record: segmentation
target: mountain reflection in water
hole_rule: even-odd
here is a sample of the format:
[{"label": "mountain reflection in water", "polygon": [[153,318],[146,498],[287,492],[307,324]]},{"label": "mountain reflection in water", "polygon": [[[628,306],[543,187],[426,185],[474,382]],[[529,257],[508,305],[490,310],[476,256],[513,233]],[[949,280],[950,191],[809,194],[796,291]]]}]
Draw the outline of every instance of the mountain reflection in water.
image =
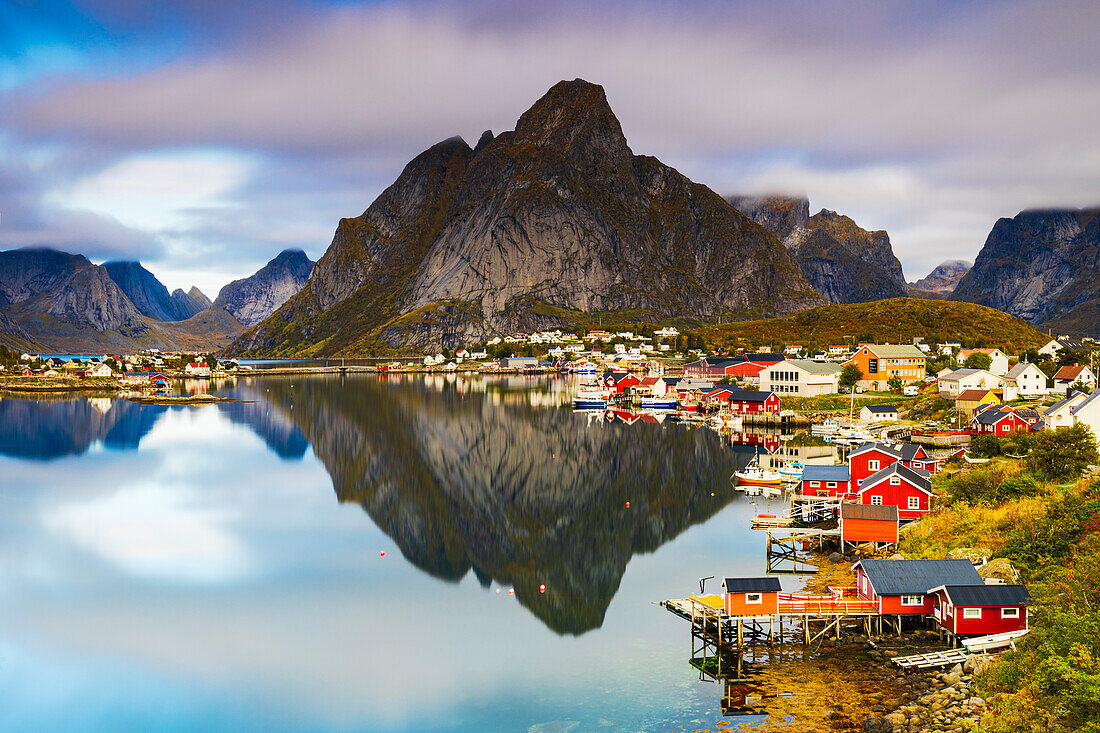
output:
[{"label": "mountain reflection in water", "polygon": [[[494,581],[514,587],[519,601],[554,631],[576,635],[600,626],[632,555],[651,552],[695,524],[711,517],[734,498],[727,479],[739,458],[712,431],[669,425],[588,423],[584,415],[542,405],[555,402],[547,391],[509,392],[507,381],[472,380],[457,382],[354,380],[354,389],[337,379],[265,382],[272,408],[292,417],[328,471],[340,501],[358,503],[414,564],[436,577],[456,581],[472,570],[486,588]],[[539,596],[543,583],[553,592]]]}]

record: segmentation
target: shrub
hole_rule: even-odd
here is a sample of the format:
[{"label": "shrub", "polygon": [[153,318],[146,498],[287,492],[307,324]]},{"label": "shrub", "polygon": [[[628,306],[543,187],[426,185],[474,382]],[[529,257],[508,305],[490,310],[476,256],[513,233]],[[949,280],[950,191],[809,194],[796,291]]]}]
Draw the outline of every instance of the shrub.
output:
[{"label": "shrub", "polygon": [[973,436],[970,441],[969,452],[976,457],[994,457],[1002,454],[1002,448],[1000,439],[994,435],[986,434]]},{"label": "shrub", "polygon": [[1064,480],[1078,476],[1085,467],[1098,461],[1100,457],[1092,431],[1085,425],[1079,424],[1072,427],[1043,431],[1034,437],[1032,448],[1026,460],[1028,469],[1054,480]]}]

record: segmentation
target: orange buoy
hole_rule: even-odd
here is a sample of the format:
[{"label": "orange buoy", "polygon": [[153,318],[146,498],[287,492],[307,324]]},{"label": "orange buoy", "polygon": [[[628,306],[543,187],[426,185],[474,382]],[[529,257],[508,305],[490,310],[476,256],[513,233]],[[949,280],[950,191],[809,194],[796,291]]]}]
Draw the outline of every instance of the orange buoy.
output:
[{"label": "orange buoy", "polygon": [[546,588],[545,584],[540,584],[539,589],[540,593],[545,593],[546,589]]},{"label": "orange buoy", "polygon": [[515,591],[514,588],[510,588],[508,592],[509,592],[509,595],[514,595]]},{"label": "orange buoy", "polygon": [[385,551],[380,551],[380,557],[385,557]]},{"label": "orange buoy", "polygon": [[629,501],[627,501],[625,505],[627,507],[625,508],[630,508],[631,505]]}]

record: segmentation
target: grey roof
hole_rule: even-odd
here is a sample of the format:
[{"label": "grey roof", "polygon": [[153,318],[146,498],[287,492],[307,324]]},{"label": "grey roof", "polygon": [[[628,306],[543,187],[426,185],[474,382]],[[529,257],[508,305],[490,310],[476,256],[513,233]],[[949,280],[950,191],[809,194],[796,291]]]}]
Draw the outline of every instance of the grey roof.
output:
[{"label": "grey roof", "polygon": [[791,359],[779,364],[786,363],[811,374],[822,375],[828,375],[838,373],[844,368],[841,364],[834,362],[820,362],[811,360],[797,359]]},{"label": "grey roof", "polygon": [[864,408],[869,410],[873,413],[886,413],[897,412],[897,408],[892,405],[865,405]]},{"label": "grey roof", "polygon": [[918,453],[923,449],[921,445],[910,443],[906,443],[898,446],[897,448],[901,455],[903,461],[912,461],[916,459]]},{"label": "grey roof", "polygon": [[723,579],[723,586],[727,593],[750,592],[778,592],[782,589],[779,579],[775,577],[731,578],[728,577]]},{"label": "grey roof", "polygon": [[927,355],[917,347],[911,344],[901,345],[884,345],[870,344],[865,347],[880,358],[917,358],[926,359]]},{"label": "grey roof", "polygon": [[1060,348],[1072,350],[1088,350],[1090,347],[1080,340],[1072,338],[1060,338],[1056,340]]},{"label": "grey roof", "polygon": [[816,481],[842,481],[846,482],[850,480],[849,465],[832,466],[808,465],[803,468],[802,477],[803,481],[809,480]]},{"label": "grey roof", "polygon": [[1044,410],[1043,414],[1049,416],[1053,415],[1055,413],[1060,409],[1078,397],[1081,393],[1074,391],[1061,400],[1057,401],[1052,405]]},{"label": "grey roof", "polygon": [[920,469],[912,469],[898,462],[889,465],[862,481],[859,491],[861,493],[890,476],[896,474],[916,486],[931,494],[930,472]]},{"label": "grey roof", "polygon": [[899,522],[898,507],[894,505],[868,505],[853,503],[841,503],[840,508],[840,519],[861,519]]},{"label": "grey roof", "polygon": [[1007,416],[1013,414],[1013,410],[1004,408],[1000,406],[994,406],[998,409],[988,409],[976,414],[974,419],[978,424],[991,425],[995,424]]},{"label": "grey roof", "polygon": [[1038,370],[1038,367],[1029,362],[1020,362],[1010,368],[1006,375],[1006,378],[1017,378],[1030,366]]},{"label": "grey roof", "polygon": [[956,381],[969,376],[984,372],[988,373],[986,370],[973,368],[959,368],[939,379],[946,381]]},{"label": "grey roof", "polygon": [[1076,414],[1091,402],[1097,399],[1100,394],[1100,390],[1095,391],[1075,406],[1071,408],[1071,414]]},{"label": "grey roof", "polygon": [[946,585],[983,585],[984,581],[970,561],[965,559],[905,560],[883,560],[868,559],[859,561],[857,565],[862,567],[875,591],[880,595],[923,594],[936,587]]},{"label": "grey roof", "polygon": [[849,454],[849,460],[854,456],[869,450],[876,450],[880,452],[888,454],[900,459],[902,456],[902,452],[892,444],[877,442],[867,442],[861,444]]},{"label": "grey roof", "polygon": [[1005,606],[1026,604],[1030,599],[1029,593],[1024,585],[997,584],[988,585],[984,584],[979,585],[964,584],[944,585],[944,589],[951,603],[956,606]]}]

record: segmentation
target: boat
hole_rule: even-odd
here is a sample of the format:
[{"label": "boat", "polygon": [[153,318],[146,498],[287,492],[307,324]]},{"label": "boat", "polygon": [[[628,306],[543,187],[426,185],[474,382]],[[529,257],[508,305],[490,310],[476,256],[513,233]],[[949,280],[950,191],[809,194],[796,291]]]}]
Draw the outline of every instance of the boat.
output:
[{"label": "boat", "polygon": [[768,487],[780,489],[782,484],[782,475],[777,471],[763,468],[760,464],[758,454],[754,456],[742,471],[735,471],[734,476],[738,487],[745,486]]},{"label": "boat", "polygon": [[678,405],[676,398],[658,397],[642,397],[640,405],[642,409],[653,410],[676,410]]},{"label": "boat", "polygon": [[839,431],[839,424],[834,420],[826,420],[821,423],[812,424],[810,432],[814,436],[828,436],[833,435]]},{"label": "boat", "polygon": [[805,465],[799,461],[792,461],[780,466],[779,471],[784,481],[800,481]]},{"label": "boat", "polygon": [[573,405],[574,409],[603,409],[607,407],[608,401],[608,393],[607,389],[599,385],[593,384],[583,384],[578,387],[577,393],[573,399]]}]

